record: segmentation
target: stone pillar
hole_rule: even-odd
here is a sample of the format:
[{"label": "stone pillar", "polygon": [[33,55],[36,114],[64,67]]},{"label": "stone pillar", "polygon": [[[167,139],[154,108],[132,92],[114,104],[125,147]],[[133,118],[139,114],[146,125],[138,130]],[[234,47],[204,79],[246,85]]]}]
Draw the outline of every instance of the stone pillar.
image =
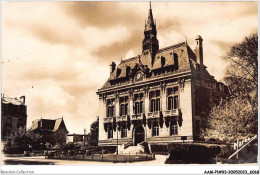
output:
[{"label": "stone pillar", "polygon": [[104,119],[106,116],[106,100],[100,97],[99,100],[99,140],[103,140],[107,139],[107,133],[105,132],[104,125]]},{"label": "stone pillar", "polygon": [[144,100],[145,110],[145,114],[147,118],[149,111],[150,113],[149,108],[149,104],[150,106],[149,101],[149,96],[148,95],[144,95]]},{"label": "stone pillar", "polygon": [[161,94],[161,102],[162,106],[161,104],[161,110],[163,113],[164,115],[164,112],[167,108],[167,102],[166,104],[167,101],[166,92],[164,89]]},{"label": "stone pillar", "polygon": [[120,116],[119,110],[120,110],[119,102],[119,98],[115,99],[115,117]]},{"label": "stone pillar", "polygon": [[134,113],[133,108],[133,102],[132,97],[129,101],[129,111],[130,119],[131,117]]},{"label": "stone pillar", "polygon": [[183,121],[182,122],[182,126],[179,131],[181,136],[192,136],[193,134],[193,124],[192,107],[192,99],[191,82],[190,80],[186,80],[184,86],[180,88],[180,92],[179,90],[180,96],[180,109],[182,113],[182,117]]}]

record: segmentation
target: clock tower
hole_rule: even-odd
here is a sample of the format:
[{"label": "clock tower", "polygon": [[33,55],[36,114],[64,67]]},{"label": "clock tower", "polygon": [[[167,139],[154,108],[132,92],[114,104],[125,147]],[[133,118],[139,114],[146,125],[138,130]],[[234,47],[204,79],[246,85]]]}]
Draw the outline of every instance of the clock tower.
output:
[{"label": "clock tower", "polygon": [[151,5],[151,1],[150,4],[150,8],[149,10],[147,23],[145,23],[144,37],[143,44],[143,49],[142,47],[143,54],[148,51],[150,52],[152,59],[152,65],[154,62],[154,57],[157,51],[158,49],[159,51],[159,43],[157,39],[157,34],[156,25],[153,18],[152,10]]}]

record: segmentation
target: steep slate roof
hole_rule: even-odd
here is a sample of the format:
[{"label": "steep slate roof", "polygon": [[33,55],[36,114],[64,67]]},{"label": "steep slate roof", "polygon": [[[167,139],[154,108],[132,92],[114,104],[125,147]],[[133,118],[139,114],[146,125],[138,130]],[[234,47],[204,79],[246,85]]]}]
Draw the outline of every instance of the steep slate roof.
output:
[{"label": "steep slate roof", "polygon": [[52,132],[56,132],[62,124],[63,124],[67,132],[68,132],[68,131],[65,125],[63,118],[59,118],[57,119],[53,119],[55,120],[49,119],[37,119],[32,122],[32,125],[30,129],[32,130],[36,130]]},{"label": "steep slate roof", "polygon": [[[178,63],[178,69],[176,72],[181,72],[191,70],[196,70],[196,65],[198,65],[198,63],[194,60],[196,60],[196,56],[195,54],[187,44],[186,42],[183,42],[167,47],[158,50],[156,54],[154,59],[154,63],[152,64],[151,60],[152,60],[150,53],[151,52],[147,52],[132,58],[124,60],[121,61],[114,71],[110,76],[103,86],[102,88],[104,88],[109,87],[110,83],[111,80],[115,80],[119,79],[124,78],[128,75],[126,75],[127,67],[129,67],[131,71],[136,65],[138,65],[142,67],[146,66],[150,71],[152,71],[170,66],[175,66],[173,65],[177,64],[175,61],[179,62]],[[166,64],[162,65],[162,59],[164,59],[165,63]],[[176,57],[178,58],[173,58]]]}]

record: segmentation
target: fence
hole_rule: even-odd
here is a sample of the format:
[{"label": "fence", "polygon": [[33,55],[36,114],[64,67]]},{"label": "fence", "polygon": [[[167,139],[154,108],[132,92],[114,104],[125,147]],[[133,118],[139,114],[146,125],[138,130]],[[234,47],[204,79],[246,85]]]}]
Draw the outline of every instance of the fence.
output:
[{"label": "fence", "polygon": [[155,158],[155,154],[147,154],[143,153],[139,154],[138,153],[132,154],[128,153],[130,154],[102,154],[104,153],[98,154],[93,154],[89,155],[85,154],[77,154],[76,150],[73,155],[69,153],[65,154],[67,153],[60,151],[51,151],[53,152],[48,152],[46,156],[45,154],[45,159],[53,159],[70,160],[74,160],[93,161],[112,162],[116,163],[117,162],[130,162],[143,161],[154,160]]}]

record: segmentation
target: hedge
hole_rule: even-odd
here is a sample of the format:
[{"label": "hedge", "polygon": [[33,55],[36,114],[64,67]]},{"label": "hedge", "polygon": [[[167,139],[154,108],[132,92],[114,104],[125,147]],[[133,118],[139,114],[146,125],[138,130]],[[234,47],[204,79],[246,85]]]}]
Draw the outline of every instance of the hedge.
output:
[{"label": "hedge", "polygon": [[175,161],[181,161],[181,163],[213,163],[215,162],[211,160],[214,158],[220,153],[221,149],[219,146],[211,144],[191,143],[173,143],[168,145],[168,149],[170,153],[170,155],[168,159],[165,163],[170,163],[174,160]]},{"label": "hedge", "polygon": [[[85,145],[84,150],[98,151],[102,152],[104,150],[109,153],[114,153],[116,152],[116,148],[118,147],[114,146],[86,146]],[[80,147],[78,147],[73,144],[68,144],[64,146],[63,150],[73,150],[80,149]]]},{"label": "hedge", "polygon": [[24,150],[19,148],[20,147],[4,147],[4,151],[2,151],[6,154],[23,154],[24,152]]},{"label": "hedge", "polygon": [[161,145],[163,144],[159,145],[155,144],[151,144],[151,152],[157,154],[168,154],[169,153],[168,146],[169,145]]}]

